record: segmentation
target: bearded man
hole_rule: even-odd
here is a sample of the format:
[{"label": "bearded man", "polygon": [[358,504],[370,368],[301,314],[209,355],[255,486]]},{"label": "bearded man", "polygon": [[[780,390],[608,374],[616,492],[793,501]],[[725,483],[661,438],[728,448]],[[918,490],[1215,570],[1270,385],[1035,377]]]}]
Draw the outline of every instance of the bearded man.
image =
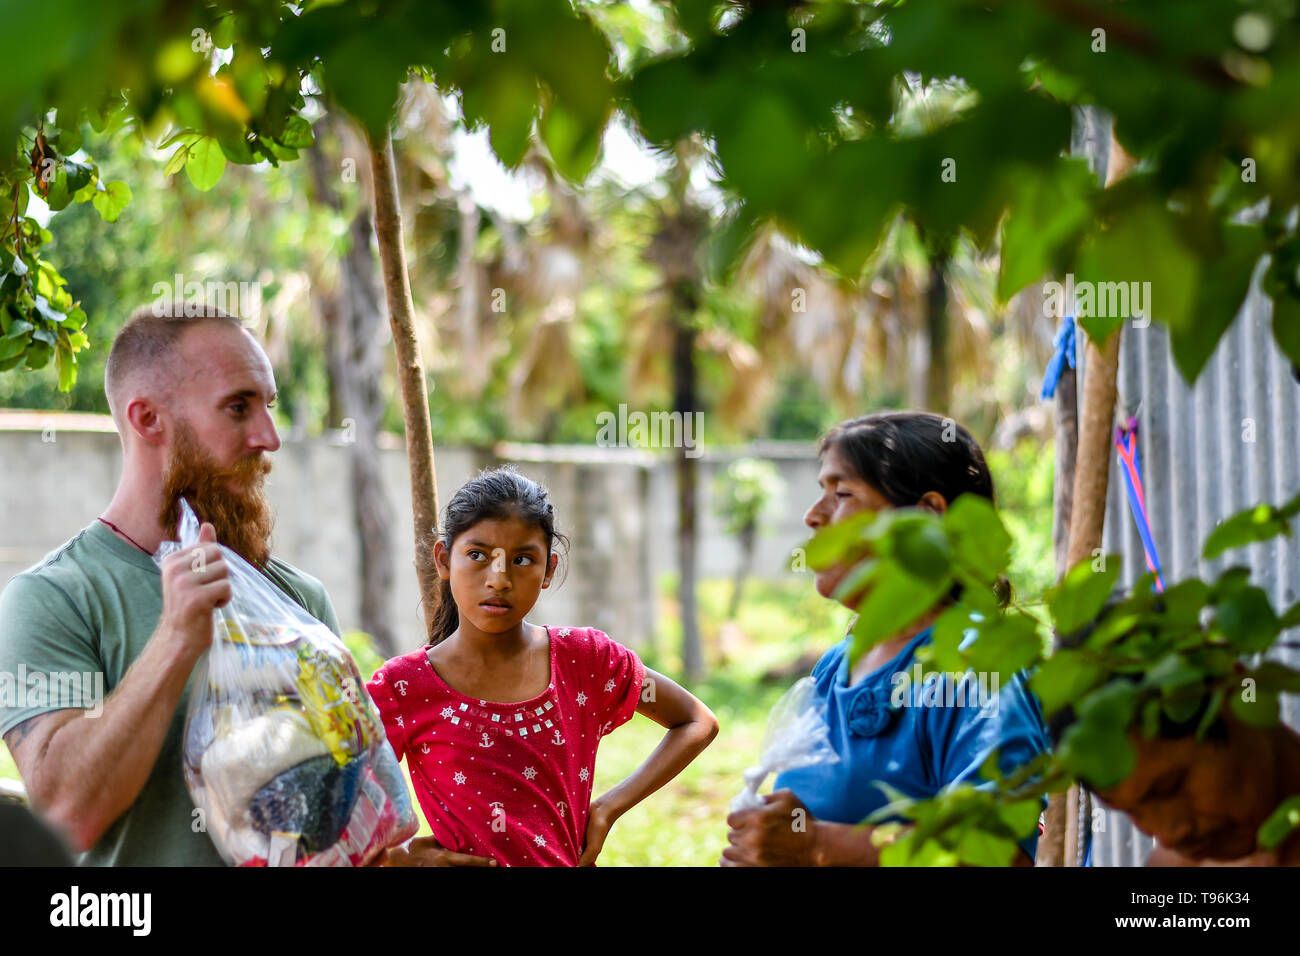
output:
[{"label": "bearded man", "polygon": [[[215,542],[235,550],[337,635],[340,626],[321,582],[270,555],[273,519],[263,487],[280,442],[271,416],[277,389],[268,358],[238,318],[222,313],[185,317],[180,303],[139,309],[116,336],[107,363],[104,388],[123,448],[122,472],[116,493],[100,517],[32,568],[12,578],[0,598],[0,672],[46,675],[46,693],[0,700],[0,727],[35,807],[91,865],[219,865],[223,864],[186,789],[181,768],[182,739],[192,670],[213,639],[213,610],[231,600],[228,569]],[[170,555],[158,567],[151,556],[163,540],[175,538],[179,498],[187,498],[202,523],[199,547]],[[51,692],[59,674],[101,674],[106,698],[92,701],[84,681],[78,684],[81,700]]]}]

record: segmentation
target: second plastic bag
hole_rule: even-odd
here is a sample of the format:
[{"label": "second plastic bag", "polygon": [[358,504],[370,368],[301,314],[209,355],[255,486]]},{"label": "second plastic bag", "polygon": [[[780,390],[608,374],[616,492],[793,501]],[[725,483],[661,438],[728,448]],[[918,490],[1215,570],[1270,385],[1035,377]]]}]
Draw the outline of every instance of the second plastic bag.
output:
[{"label": "second plastic bag", "polygon": [[818,697],[813,679],[806,676],[794,684],[775,704],[769,716],[758,765],[745,770],[745,788],[731,801],[731,812],[762,807],[764,802],[758,791],[768,776],[803,767],[837,762],[841,759],[830,744],[828,726],[825,719],[825,705]]},{"label": "second plastic bag", "polygon": [[[378,856],[385,847],[414,835],[418,828],[404,779],[350,652],[338,637],[234,551],[221,546],[231,582],[232,600],[214,612],[214,637],[197,670],[188,708],[182,759],[186,785],[222,858],[235,865],[361,866]],[[182,500],[177,542],[164,542],[154,557],[159,564],[169,552],[196,548],[199,523],[188,503]]]}]

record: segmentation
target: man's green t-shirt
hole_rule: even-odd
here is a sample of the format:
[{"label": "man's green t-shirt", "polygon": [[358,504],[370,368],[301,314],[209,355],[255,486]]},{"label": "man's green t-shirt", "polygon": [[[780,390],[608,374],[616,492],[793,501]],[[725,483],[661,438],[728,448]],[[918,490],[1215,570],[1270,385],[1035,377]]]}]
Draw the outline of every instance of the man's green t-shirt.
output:
[{"label": "man's green t-shirt", "polygon": [[[161,572],[152,559],[96,521],[32,568],[12,578],[0,596],[0,675],[9,675],[9,687],[0,689],[0,736],[30,717],[71,706],[93,707],[94,680],[63,677],[56,693],[52,680],[43,697],[32,693],[32,674],[102,674],[102,691],[106,696],[116,687],[155,631],[162,609]],[[210,838],[202,829],[183,778],[180,753],[193,673],[178,704],[151,775],[133,804],[78,861],[85,865],[224,865]],[[338,635],[339,627],[331,602],[318,580],[272,557],[265,571],[279,587]],[[27,675],[27,691],[14,692],[18,675]],[[79,691],[87,697],[69,701]]]}]

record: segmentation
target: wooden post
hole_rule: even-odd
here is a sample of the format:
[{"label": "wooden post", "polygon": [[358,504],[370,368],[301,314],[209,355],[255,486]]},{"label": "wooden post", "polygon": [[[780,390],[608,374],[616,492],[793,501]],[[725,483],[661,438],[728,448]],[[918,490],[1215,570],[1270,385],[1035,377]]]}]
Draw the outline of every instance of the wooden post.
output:
[{"label": "wooden post", "polygon": [[[1087,337],[1082,400],[1066,569],[1094,557],[1101,547],[1108,489],[1112,430],[1117,396],[1118,363],[1122,331],[1122,326],[1099,345]],[[1078,865],[1075,852],[1074,829],[1077,821],[1078,787],[1073,785],[1068,792],[1051,797],[1045,821],[1044,838],[1040,841],[1036,861],[1039,866]],[[1129,171],[1136,162],[1119,145],[1112,132],[1106,186],[1110,186]]]},{"label": "wooden post", "polygon": [[428,399],[405,257],[391,138],[386,131],[381,138],[368,137],[371,158],[375,216],[375,230],[395,349],[402,401],[414,520],[415,550],[414,564],[420,589],[426,633],[430,629],[438,599],[439,580],[433,558],[433,545],[438,529],[438,506]]}]

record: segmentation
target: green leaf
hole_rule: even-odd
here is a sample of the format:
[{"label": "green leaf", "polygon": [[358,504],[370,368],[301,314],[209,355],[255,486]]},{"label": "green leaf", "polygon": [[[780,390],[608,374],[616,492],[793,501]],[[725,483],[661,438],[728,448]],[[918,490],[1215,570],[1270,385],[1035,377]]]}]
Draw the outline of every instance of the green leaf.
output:
[{"label": "green leaf", "polygon": [[71,390],[76,380],[76,360],[71,350],[60,343],[55,352],[58,378],[58,387],[60,391],[67,392]]},{"label": "green leaf", "polygon": [[965,672],[970,665],[960,649],[968,633],[975,625],[968,608],[959,604],[948,609],[936,620],[930,642],[917,650],[917,658],[925,664],[932,664],[935,670],[952,673]]},{"label": "green leaf", "polygon": [[125,182],[119,181],[113,181],[105,185],[103,190],[96,191],[93,200],[93,205],[103,219],[108,222],[115,222],[132,198],[132,192]]},{"label": "green leaf", "polygon": [[314,144],[314,134],[310,123],[304,118],[300,116],[291,116],[287,121],[282,135],[274,138],[286,148],[297,150],[308,148]]},{"label": "green leaf", "polygon": [[189,147],[189,154],[185,163],[186,174],[195,187],[201,191],[208,191],[219,182],[226,166],[226,158],[218,141],[213,137],[205,137]]},{"label": "green leaf", "polygon": [[1203,548],[1203,556],[1207,559],[1212,559],[1228,550],[1252,543],[1267,540],[1279,535],[1290,535],[1288,516],[1282,510],[1265,503],[1253,507],[1237,513],[1224,520],[1208,537]]},{"label": "green leaf", "polygon": [[1273,315],[1272,326],[1274,339],[1278,347],[1294,365],[1300,366],[1300,300],[1296,291],[1291,294],[1273,294]]},{"label": "green leaf", "polygon": [[1186,381],[1194,382],[1215,350],[1222,335],[1233,322],[1246,296],[1254,269],[1264,251],[1263,237],[1259,227],[1228,224],[1223,230],[1224,245],[1217,255],[1202,257],[1196,305],[1191,319],[1181,326],[1173,325],[1170,329],[1171,351]]},{"label": "green leaf", "polygon": [[859,551],[868,528],[872,525],[877,516],[874,512],[865,511],[857,513],[842,521],[836,522],[821,529],[810,539],[805,548],[806,558],[810,567],[820,570],[835,564]]},{"label": "green leaf", "polygon": [[1096,788],[1104,789],[1119,783],[1131,773],[1136,762],[1136,753],[1127,733],[1137,707],[1137,688],[1126,680],[1107,683],[1083,700],[1076,709],[1078,720],[1068,728],[1063,736],[1058,753],[1062,763],[1069,771]]},{"label": "green leaf", "polygon": [[1021,177],[1011,211],[1003,226],[998,281],[998,298],[1005,302],[1014,294],[1052,270],[1057,249],[1073,240],[1092,214],[1088,196],[1097,188],[1096,178],[1082,159],[1061,160],[1056,167],[1041,172],[1035,171]]},{"label": "green leaf", "polygon": [[607,113],[593,119],[571,109],[562,101],[553,98],[543,111],[538,124],[538,131],[556,167],[566,178],[575,183],[583,182],[594,167],[598,158]]},{"label": "green leaf", "polygon": [[1285,612],[1281,619],[1280,624],[1282,630],[1285,630],[1300,626],[1300,602],[1298,602]]},{"label": "green leaf", "polygon": [[995,508],[987,499],[975,494],[962,494],[952,503],[944,515],[943,524],[951,545],[953,561],[981,581],[992,583],[1009,565],[1013,541]]},{"label": "green leaf", "polygon": [[999,817],[1012,834],[1020,838],[1028,837],[1035,832],[1042,809],[1041,802],[1037,799],[1029,799],[1012,803],[1000,808],[998,812]]},{"label": "green leaf", "polygon": [[1121,559],[1113,555],[1105,557],[1101,571],[1093,570],[1093,559],[1086,559],[1070,569],[1059,584],[1047,592],[1046,599],[1058,632],[1063,636],[1074,634],[1095,620],[1113,592],[1121,570]]},{"label": "green leaf", "polygon": [[185,146],[189,146],[203,138],[202,134],[190,128],[182,127],[160,142],[157,147],[160,151],[165,149],[174,144],[179,143]]},{"label": "green leaf", "polygon": [[866,559],[852,566],[837,585],[832,594],[832,598],[837,601],[846,602],[864,590],[875,579],[881,563],[874,559]]},{"label": "green leaf", "polygon": [[1281,632],[1281,622],[1274,612],[1266,592],[1254,585],[1237,589],[1219,602],[1216,610],[1215,623],[1240,653],[1259,653],[1269,648]]},{"label": "green leaf", "polygon": [[25,354],[25,367],[30,370],[38,370],[45,367],[49,362],[53,350],[49,345],[33,341]]},{"label": "green leaf", "polygon": [[219,19],[214,26],[211,35],[214,46],[223,49],[229,49],[236,40],[236,23],[233,14],[226,14]]},{"label": "green leaf", "polygon": [[1147,313],[1177,330],[1187,329],[1192,321],[1191,307],[1197,285],[1199,263],[1182,238],[1189,231],[1186,223],[1165,208],[1160,200],[1140,194],[1145,183],[1130,183],[1117,221],[1090,236],[1081,250],[1076,267],[1077,319],[1094,342],[1101,344],[1135,311],[1131,294],[1135,288],[1141,299],[1149,289],[1149,301],[1145,302]]},{"label": "green leaf", "polygon": [[1028,668],[1042,657],[1042,645],[1035,621],[1027,615],[1013,612],[981,623],[978,627],[978,636],[966,651],[972,670],[978,673],[999,674],[999,686],[1005,685],[1017,673]]},{"label": "green leaf", "polygon": [[937,519],[929,518],[928,514],[919,521],[900,525],[891,536],[892,555],[904,569],[914,576],[926,580],[938,580],[950,576],[952,553],[947,537]]},{"label": "green leaf", "polygon": [[67,160],[64,164],[64,170],[67,176],[68,191],[75,193],[90,183],[94,176],[94,166]]},{"label": "green leaf", "polygon": [[7,336],[0,339],[0,361],[6,361],[17,356],[21,356],[27,349],[30,339],[25,335],[18,336]]},{"label": "green leaf", "polygon": [[1204,669],[1193,666],[1182,654],[1173,653],[1165,656],[1147,671],[1143,681],[1146,686],[1154,688],[1172,688],[1191,683],[1200,683],[1205,677]]},{"label": "green leaf", "polygon": [[1246,700],[1242,691],[1234,692],[1229,698],[1229,704],[1233,714],[1244,723],[1257,728],[1269,728],[1277,725],[1280,717],[1280,702],[1278,693],[1256,686],[1253,700]]},{"label": "green leaf", "polygon": [[1060,649],[1040,664],[1030,680],[1030,687],[1041,703],[1044,715],[1050,717],[1064,707],[1095,688],[1106,677],[1106,669],[1078,650]]},{"label": "green leaf", "polygon": [[1273,850],[1280,846],[1300,824],[1300,795],[1293,795],[1284,800],[1266,820],[1261,826],[1258,832],[1258,842],[1261,847],[1268,850]]},{"label": "green leaf", "polygon": [[1196,737],[1198,741],[1203,740],[1209,729],[1220,715],[1225,694],[1224,688],[1220,687],[1214,691],[1197,728]]},{"label": "green leaf", "polygon": [[982,831],[976,827],[971,827],[962,834],[957,846],[957,854],[961,862],[976,866],[994,867],[1009,866],[1014,860],[1019,848],[1015,842],[1004,837]]},{"label": "green leaf", "polygon": [[864,652],[879,642],[895,635],[913,623],[929,610],[948,590],[950,579],[927,581],[912,577],[894,562],[882,562],[873,584],[858,606],[858,617],[854,625],[850,660],[854,661]]},{"label": "green leaf", "polygon": [[169,177],[179,172],[184,166],[189,157],[189,145],[183,143],[175,150],[164,167],[163,173],[164,177]]},{"label": "green leaf", "polygon": [[69,190],[67,175],[63,169],[59,169],[51,180],[45,201],[52,211],[59,211],[71,204],[74,191]]}]

